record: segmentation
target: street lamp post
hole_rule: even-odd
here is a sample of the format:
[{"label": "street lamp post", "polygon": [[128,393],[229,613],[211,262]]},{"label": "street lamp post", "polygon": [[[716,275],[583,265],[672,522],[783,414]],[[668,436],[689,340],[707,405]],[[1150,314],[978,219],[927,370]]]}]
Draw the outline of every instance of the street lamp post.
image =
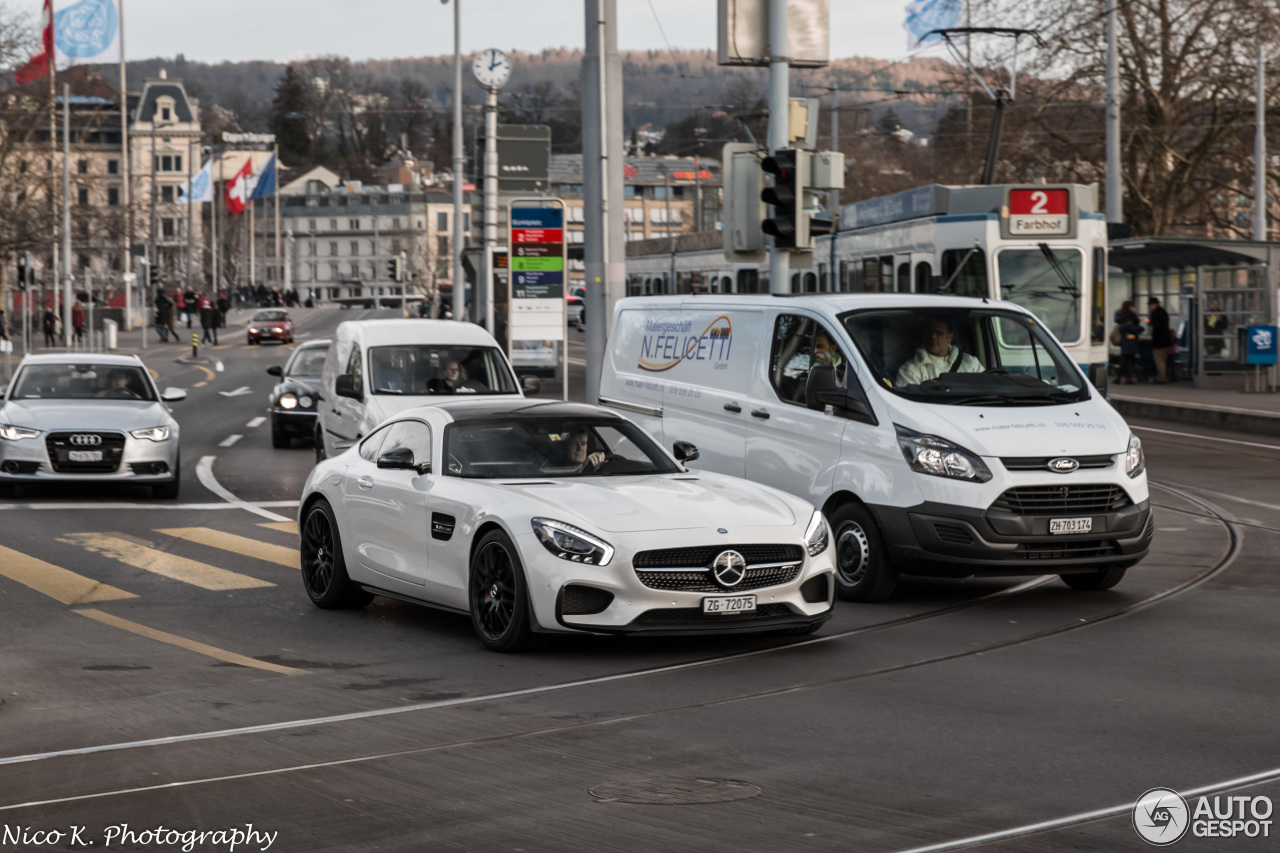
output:
[{"label": "street lamp post", "polygon": [[[461,101],[462,95],[462,72],[460,48],[460,0],[454,0],[454,44],[453,185],[452,270],[452,310],[454,318],[460,321],[465,303],[465,284],[462,267],[463,232],[463,180],[462,113]],[[441,0],[441,4],[447,4],[450,0]]]}]

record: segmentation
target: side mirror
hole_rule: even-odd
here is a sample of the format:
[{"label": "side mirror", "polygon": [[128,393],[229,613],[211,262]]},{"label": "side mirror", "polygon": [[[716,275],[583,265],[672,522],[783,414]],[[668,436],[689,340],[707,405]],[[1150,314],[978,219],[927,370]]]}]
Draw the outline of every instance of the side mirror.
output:
[{"label": "side mirror", "polygon": [[814,410],[824,410],[827,405],[832,406],[837,414],[852,420],[877,425],[878,421],[862,387],[852,375],[851,369],[846,370],[847,387],[840,387],[835,384],[835,371],[830,365],[814,365],[811,369],[806,388],[806,406]]},{"label": "side mirror", "polygon": [[283,377],[283,370],[282,366],[277,365],[266,368],[266,372],[267,374],[279,377]]},{"label": "side mirror", "polygon": [[162,402],[175,402],[185,400],[187,396],[187,392],[181,388],[173,387],[167,387],[161,395]]},{"label": "side mirror", "polygon": [[416,470],[412,449],[402,447],[390,451],[379,456],[376,464],[379,469],[399,469]]},{"label": "side mirror", "polygon": [[339,396],[360,400],[363,396],[355,387],[355,377],[350,374],[341,374],[335,378],[335,393]]},{"label": "side mirror", "polygon": [[678,462],[685,463],[693,461],[699,458],[700,453],[697,447],[690,442],[682,441],[676,441],[673,446],[673,455]]},{"label": "side mirror", "polygon": [[1087,372],[1087,378],[1101,396],[1106,399],[1108,391],[1108,364],[1099,362],[1089,364]]},{"label": "side mirror", "polygon": [[541,392],[541,382],[538,377],[530,375],[522,376],[522,387],[526,395],[535,395]]},{"label": "side mirror", "polygon": [[835,392],[836,386],[835,369],[831,365],[816,364],[811,367],[807,381],[805,395],[807,408],[814,410],[823,410],[826,404],[819,396],[825,393]]}]

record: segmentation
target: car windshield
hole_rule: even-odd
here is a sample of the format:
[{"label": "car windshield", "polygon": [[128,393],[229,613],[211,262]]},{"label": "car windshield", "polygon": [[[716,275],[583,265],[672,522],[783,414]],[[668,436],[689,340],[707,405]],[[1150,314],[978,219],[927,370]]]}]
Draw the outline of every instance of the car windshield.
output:
[{"label": "car windshield", "polygon": [[676,473],[680,470],[641,429],[628,421],[612,418],[507,415],[459,422],[448,427],[445,432],[446,470],[448,475],[465,478],[535,479]]},{"label": "car windshield", "polygon": [[1090,397],[1084,378],[1055,340],[1033,319],[1020,312],[985,307],[870,310],[850,312],[840,318],[879,383],[897,395],[928,403],[972,405],[1037,405],[1077,402]]},{"label": "car windshield", "polygon": [[314,347],[296,350],[288,365],[286,374],[290,376],[318,376],[322,374],[326,357],[327,349],[323,347]]},{"label": "car windshield", "polygon": [[1041,242],[1036,248],[1005,248],[996,255],[1000,297],[1028,309],[1063,343],[1077,343],[1082,337],[1082,305],[1083,256],[1077,248],[1052,248]]},{"label": "car windshield", "polygon": [[40,364],[25,367],[17,378],[10,399],[105,399],[155,401],[155,397],[152,385],[142,368],[136,366],[105,364],[88,362],[75,364]]},{"label": "car windshield", "polygon": [[268,310],[266,311],[260,311],[254,314],[251,321],[252,323],[273,322],[281,322],[287,320],[288,316],[285,311],[275,310]]},{"label": "car windshield", "polygon": [[409,395],[477,395],[518,393],[515,381],[501,352],[495,347],[463,346],[401,345],[374,347],[369,350],[370,386],[374,394]]}]

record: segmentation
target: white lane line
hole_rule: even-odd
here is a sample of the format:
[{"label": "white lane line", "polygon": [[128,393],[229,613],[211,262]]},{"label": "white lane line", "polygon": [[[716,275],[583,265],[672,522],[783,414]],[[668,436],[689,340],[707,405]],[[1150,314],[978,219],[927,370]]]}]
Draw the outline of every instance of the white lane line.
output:
[{"label": "white lane line", "polygon": [[222,396],[229,397],[236,397],[252,393],[250,386],[242,386],[232,391],[223,391],[219,392]]},{"label": "white lane line", "polygon": [[251,503],[241,500],[219,483],[214,476],[212,468],[215,456],[204,456],[199,461],[196,472],[199,480],[204,487],[231,504],[272,521],[288,521],[292,519],[269,511]]},{"label": "white lane line", "polygon": [[[1102,819],[1121,816],[1131,813],[1134,807],[1133,802],[1120,805],[1077,814],[1001,831],[906,850],[899,853],[938,853],[986,844]],[[1280,769],[1274,769],[1179,792],[1185,798],[1205,795],[1273,781],[1280,779]]]},{"label": "white lane line", "polygon": [[1212,436],[1174,431],[1142,426],[1131,425],[1132,429],[1182,437],[1186,437],[1231,444],[1274,450],[1280,450],[1280,445],[1274,445],[1222,438]]},{"label": "white lane line", "polygon": [[266,417],[260,416],[254,418],[246,424],[246,428],[255,428],[259,426],[266,421]]},{"label": "white lane line", "polygon": [[[220,502],[216,503],[185,503],[173,504],[63,502],[51,502],[47,503],[16,503],[0,504],[0,511],[19,510],[54,510],[59,511],[82,510],[131,510],[146,509],[209,510],[240,509],[238,505]],[[254,502],[254,506],[265,508],[293,508],[299,506],[299,501],[268,501],[266,502]]]},{"label": "white lane line", "polygon": [[243,436],[239,434],[232,434],[217,445],[225,448],[235,445]]}]

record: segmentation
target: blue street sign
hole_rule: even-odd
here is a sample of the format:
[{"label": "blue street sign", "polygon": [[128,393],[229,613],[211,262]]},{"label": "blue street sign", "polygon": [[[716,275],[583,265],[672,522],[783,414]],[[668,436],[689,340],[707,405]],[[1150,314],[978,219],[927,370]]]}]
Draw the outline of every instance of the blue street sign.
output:
[{"label": "blue street sign", "polygon": [[1277,365],[1277,326],[1249,326],[1247,330],[1247,365]]},{"label": "blue street sign", "polygon": [[513,208],[510,214],[511,220],[509,228],[563,228],[563,213],[559,207],[554,208]]},{"label": "blue street sign", "polygon": [[524,271],[518,272],[512,271],[514,285],[542,285],[563,284],[565,274],[561,271]]}]

